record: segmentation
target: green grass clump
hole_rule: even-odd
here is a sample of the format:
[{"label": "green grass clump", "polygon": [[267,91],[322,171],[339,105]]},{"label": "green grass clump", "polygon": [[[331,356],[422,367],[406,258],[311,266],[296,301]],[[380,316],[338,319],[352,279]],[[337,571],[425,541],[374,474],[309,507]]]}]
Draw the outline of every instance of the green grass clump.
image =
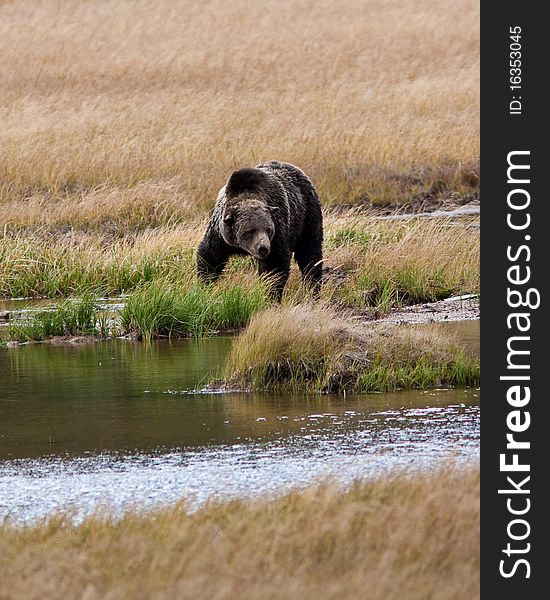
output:
[{"label": "green grass clump", "polygon": [[461,287],[457,282],[451,280],[442,269],[427,270],[415,265],[408,264],[401,267],[396,266],[391,274],[378,274],[374,268],[371,272],[362,273],[352,282],[343,286],[340,292],[341,297],[347,301],[350,306],[361,308],[370,308],[386,314],[391,309],[419,303],[431,302],[446,298],[460,291]]},{"label": "green grass clump", "polygon": [[156,280],[140,286],[127,300],[121,314],[121,325],[123,332],[148,340],[158,337],[204,336],[219,330],[225,330],[241,327],[248,323],[253,314],[268,304],[268,286],[261,280],[248,284],[242,284],[207,286],[196,284],[187,287],[165,280]]},{"label": "green grass clump", "polygon": [[327,233],[326,247],[329,251],[344,246],[353,247],[357,250],[361,250],[366,251],[377,245],[390,244],[396,244],[402,239],[405,233],[405,228],[399,224],[394,225],[390,228],[376,224],[362,222],[359,218],[345,225],[337,227]]},{"label": "green grass clump", "polygon": [[272,308],[254,317],[247,329],[234,343],[225,371],[225,378],[233,386],[265,390],[272,389],[298,392],[313,391],[336,392],[343,390],[358,392],[370,392],[438,386],[465,386],[478,384],[480,375],[479,360],[465,354],[453,338],[436,328],[388,325],[369,326],[347,322],[327,306],[299,305],[282,308]]},{"label": "green grass clump", "polygon": [[13,319],[9,327],[9,336],[11,340],[26,341],[33,340],[42,341],[55,336],[96,335],[106,337],[115,333],[127,334],[147,340],[159,337],[202,337],[220,330],[228,330],[241,327],[247,324],[254,313],[267,306],[269,299],[269,285],[263,280],[231,284],[226,282],[216,286],[191,285],[179,284],[166,279],[141,284],[134,293],[129,296],[119,315],[108,316],[96,305],[91,293],[78,300],[65,300],[54,309],[41,311],[30,316]]},{"label": "green grass clump", "polygon": [[364,373],[357,378],[357,389],[362,392],[375,392],[402,389],[415,389],[439,385],[458,387],[474,386],[479,384],[479,363],[473,358],[460,351],[452,362],[440,361],[432,362],[426,359],[421,359],[417,362],[407,363],[385,364],[381,362],[376,362]]},{"label": "green grass clump", "polygon": [[99,314],[99,310],[91,296],[85,296],[78,300],[66,300],[54,309],[42,311],[27,317],[18,317],[11,320],[8,330],[8,335],[11,340],[26,341],[41,341],[56,336],[93,335],[99,335],[99,331],[96,327],[97,323],[102,320]]}]

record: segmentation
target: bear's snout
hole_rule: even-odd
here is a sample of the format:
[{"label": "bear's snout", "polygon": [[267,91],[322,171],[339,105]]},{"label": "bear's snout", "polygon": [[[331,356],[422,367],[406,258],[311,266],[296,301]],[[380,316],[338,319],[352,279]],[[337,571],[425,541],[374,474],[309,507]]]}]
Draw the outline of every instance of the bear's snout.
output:
[{"label": "bear's snout", "polygon": [[269,246],[262,243],[258,246],[257,251],[258,254],[260,258],[265,259],[269,254],[270,250]]},{"label": "bear's snout", "polygon": [[270,241],[268,235],[264,232],[257,232],[253,238],[248,248],[248,252],[257,259],[260,260],[267,258],[270,253],[271,249]]}]

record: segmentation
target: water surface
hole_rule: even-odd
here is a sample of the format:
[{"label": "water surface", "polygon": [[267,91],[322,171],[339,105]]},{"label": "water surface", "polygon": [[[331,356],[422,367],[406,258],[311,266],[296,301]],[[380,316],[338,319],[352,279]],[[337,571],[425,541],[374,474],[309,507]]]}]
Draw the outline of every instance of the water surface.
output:
[{"label": "water surface", "polygon": [[[479,391],[474,389],[416,391],[356,396],[309,395],[292,397],[270,394],[189,394],[214,375],[229,350],[231,339],[222,337],[199,341],[158,342],[150,345],[120,340],[72,346],[32,345],[0,350],[0,367],[3,377],[0,392],[0,519],[8,515],[19,521],[29,521],[72,506],[79,517],[104,505],[118,511],[136,504],[150,506],[188,498],[193,507],[210,497],[278,492],[331,475],[344,483],[399,468],[424,469],[451,458],[466,464],[477,460],[479,452]],[[479,323],[448,324],[474,352],[479,343]]]}]

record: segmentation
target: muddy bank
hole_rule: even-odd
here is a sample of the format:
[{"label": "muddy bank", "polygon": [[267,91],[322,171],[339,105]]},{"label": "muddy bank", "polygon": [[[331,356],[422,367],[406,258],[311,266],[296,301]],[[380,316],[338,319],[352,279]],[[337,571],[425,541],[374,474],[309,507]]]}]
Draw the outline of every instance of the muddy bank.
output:
[{"label": "muddy bank", "polygon": [[387,315],[373,320],[373,319],[365,314],[356,316],[353,318],[370,320],[383,323],[427,323],[451,321],[474,320],[480,318],[480,307],[479,296],[475,294],[452,297],[439,301],[414,305],[402,308],[394,309]]}]

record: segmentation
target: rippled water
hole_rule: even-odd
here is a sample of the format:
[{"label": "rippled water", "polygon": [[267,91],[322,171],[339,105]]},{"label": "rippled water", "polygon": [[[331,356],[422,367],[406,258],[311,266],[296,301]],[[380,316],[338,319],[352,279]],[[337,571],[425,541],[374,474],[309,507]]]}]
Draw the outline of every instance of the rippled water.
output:
[{"label": "rippled water", "polygon": [[[147,506],[173,502],[186,496],[193,507],[215,494],[220,497],[282,491],[329,475],[344,483],[397,468],[425,468],[451,457],[465,463],[477,460],[479,452],[479,390],[436,390],[355,396],[326,396],[288,397],[246,394],[206,395],[185,393],[213,375],[229,349],[230,338],[216,338],[200,342],[186,341],[148,345],[118,340],[79,346],[27,346],[0,350],[0,367],[4,376],[0,393],[0,518],[7,516],[26,522],[71,507],[78,517],[105,505],[117,511],[135,505]],[[479,323],[452,326],[474,350],[479,341]]]}]

